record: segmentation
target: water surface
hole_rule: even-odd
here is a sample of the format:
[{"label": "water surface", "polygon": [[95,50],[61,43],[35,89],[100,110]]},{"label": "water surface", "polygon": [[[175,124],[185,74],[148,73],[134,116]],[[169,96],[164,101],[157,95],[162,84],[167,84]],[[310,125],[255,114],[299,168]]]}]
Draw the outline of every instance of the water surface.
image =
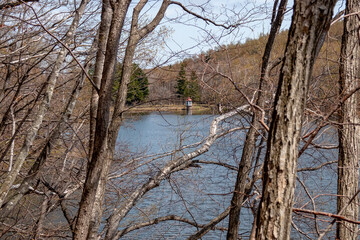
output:
[{"label": "water surface", "polygon": [[[152,190],[145,195],[122,223],[122,228],[140,221],[144,221],[171,214],[186,218],[199,224],[206,224],[223,211],[230,203],[236,172],[222,166],[202,164],[200,168],[191,168],[174,174],[157,188]],[[210,123],[215,115],[181,115],[161,113],[151,113],[143,115],[132,116],[127,119],[119,132],[117,149],[120,156],[126,152],[130,159],[172,151],[186,145],[200,141],[208,135]],[[308,192],[314,195],[318,193],[326,194],[317,197],[318,209],[333,212],[335,198],[327,196],[337,190],[333,167],[328,167],[319,171],[299,173],[299,178],[306,184]],[[218,140],[211,150],[196,159],[225,163],[237,167],[241,155],[245,132],[239,131]],[[125,235],[124,239],[185,239],[198,230],[188,224],[171,221],[162,223],[141,229]],[[195,149],[191,148],[182,150],[163,158],[155,160],[141,167],[135,171],[137,177],[130,177],[117,185],[124,188],[131,186],[135,188],[143,183],[168,161],[172,158],[186,153]],[[303,167],[317,165],[336,157],[335,151],[319,151],[315,149],[311,149],[299,159],[299,167]],[[253,221],[250,205],[258,203],[254,201],[245,203],[241,215],[240,232],[245,239],[249,234]],[[237,116],[221,124],[219,131],[235,127],[248,127],[248,119]],[[309,202],[305,190],[297,183],[296,208]],[[313,231],[314,224],[306,222],[304,224],[304,219],[294,217],[295,223],[307,232]],[[215,230],[208,233],[203,239],[226,239],[226,232]],[[220,227],[227,227],[227,218],[221,223],[217,225]],[[331,142],[333,137],[322,134],[323,138]],[[294,239],[301,239],[301,235],[293,231]],[[251,199],[253,200],[258,196],[254,195]],[[151,158],[144,158],[143,162]]]}]

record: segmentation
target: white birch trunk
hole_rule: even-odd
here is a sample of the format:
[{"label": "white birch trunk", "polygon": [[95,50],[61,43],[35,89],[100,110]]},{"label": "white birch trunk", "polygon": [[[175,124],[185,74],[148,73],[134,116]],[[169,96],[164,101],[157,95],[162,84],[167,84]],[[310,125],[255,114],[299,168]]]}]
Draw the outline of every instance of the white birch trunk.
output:
[{"label": "white birch trunk", "polygon": [[[12,171],[8,173],[0,187],[0,207],[4,202],[5,198],[6,198],[9,191],[20,171],[29,153],[31,147],[41,125],[43,121],[45,115],[50,105],[53,93],[61,68],[66,56],[66,50],[67,49],[63,48],[58,55],[52,71],[49,76],[47,80],[47,84],[44,97],[40,105],[30,128],[27,133],[23,144],[18,154],[13,167]],[[81,17],[89,0],[83,0],[80,5],[76,12],[74,19],[66,35],[64,41],[66,44],[70,42],[76,30],[79,23]]]}]

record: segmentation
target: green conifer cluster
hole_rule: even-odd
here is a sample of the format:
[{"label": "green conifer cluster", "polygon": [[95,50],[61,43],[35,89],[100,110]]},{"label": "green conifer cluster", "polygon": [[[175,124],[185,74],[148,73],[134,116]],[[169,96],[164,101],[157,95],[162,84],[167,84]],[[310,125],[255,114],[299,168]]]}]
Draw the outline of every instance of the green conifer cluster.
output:
[{"label": "green conifer cluster", "polygon": [[[134,63],[133,66],[130,83],[128,85],[127,98],[126,103],[129,104],[137,103],[142,102],[148,97],[149,93],[148,85],[149,85],[148,79],[146,75],[142,69],[141,70],[140,66]],[[122,67],[121,64],[117,64],[115,72],[115,76],[113,88],[113,96],[114,96],[118,89],[120,84],[121,75],[121,71]]]},{"label": "green conifer cluster", "polygon": [[186,72],[185,68],[186,66],[183,62],[180,67],[180,70],[176,79],[177,83],[176,88],[176,93],[180,96],[178,97],[182,97],[186,98],[189,97],[194,101],[200,101],[200,88],[195,71],[191,72],[190,80],[188,80],[186,76]]}]

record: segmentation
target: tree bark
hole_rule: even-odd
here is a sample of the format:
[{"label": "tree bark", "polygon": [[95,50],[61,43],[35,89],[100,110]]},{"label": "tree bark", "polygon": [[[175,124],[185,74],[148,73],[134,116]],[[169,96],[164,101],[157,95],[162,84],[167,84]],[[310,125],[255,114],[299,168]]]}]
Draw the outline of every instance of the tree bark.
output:
[{"label": "tree bark", "polygon": [[321,40],[322,32],[328,30],[336,1],[326,0],[310,1],[312,0],[295,0],[292,21],[285,52],[284,59],[280,74],[278,88],[275,98],[274,109],[271,122],[264,165],[263,178],[263,188],[261,201],[259,207],[257,219],[256,239],[290,239],[291,218],[295,186],[298,145],[300,138],[304,108],[313,66],[316,56],[316,50]]},{"label": "tree bark", "polygon": [[[114,66],[115,66],[119,41],[127,11],[131,0],[118,0],[112,4],[113,12],[109,33],[106,46],[106,50],[99,95],[97,117],[93,152],[88,166],[86,178],[80,204],[75,227],[74,239],[87,239],[89,236],[91,231],[97,231],[97,229],[92,229],[90,232],[90,220],[94,211],[101,213],[101,209],[93,209],[95,200],[102,201],[104,199],[97,197],[100,191],[105,191],[100,188],[98,189],[100,181],[106,182],[103,172],[107,172],[112,159],[112,155],[114,150],[108,147],[108,132],[110,117],[111,96],[113,83]],[[106,8],[102,8],[102,15],[107,14]],[[101,207],[102,204],[96,203],[95,207]]]},{"label": "tree bark", "polygon": [[[262,113],[258,109],[254,109],[255,111],[252,120],[250,129],[247,133],[243,149],[241,160],[239,164],[239,169],[237,175],[233,196],[231,202],[231,207],[229,215],[229,224],[227,236],[227,240],[238,240],[238,232],[240,221],[240,215],[242,204],[246,196],[245,195],[246,181],[250,171],[252,163],[253,155],[255,151],[256,141],[258,137],[261,126],[260,121]],[[270,57],[273,44],[277,33],[280,27],[286,8],[287,0],[281,0],[277,13],[275,11],[273,18],[273,20],[269,36],[264,52],[262,61],[261,76],[259,85],[258,96],[256,103],[260,108],[263,108],[265,101],[265,95],[262,93],[265,79],[267,78],[266,74]],[[277,7],[275,2],[274,9]]]},{"label": "tree bark", "polygon": [[[63,47],[58,55],[52,71],[49,76],[47,80],[47,84],[44,97],[39,107],[39,109],[33,121],[33,123],[26,135],[24,142],[19,153],[18,154],[14,164],[13,169],[6,177],[0,187],[0,207],[4,202],[4,201],[7,196],[9,191],[20,171],[29,153],[30,147],[31,147],[41,125],[46,112],[48,110],[55,86],[58,77],[63,63],[65,59],[66,55],[66,48]],[[80,5],[76,12],[74,19],[67,33],[66,33],[64,42],[66,43],[72,41],[72,37],[73,37],[78,25],[82,15],[89,0],[83,0]]]},{"label": "tree bark", "polygon": [[[105,0],[103,1],[101,21],[99,29],[99,37],[94,74],[93,80],[96,85],[100,90],[100,84],[104,66],[106,49],[106,45],[108,38],[112,17],[113,12],[109,0]],[[99,96],[95,89],[92,89],[92,93],[90,107],[90,127],[89,150],[89,161],[91,161],[91,157],[93,152],[96,126],[96,116],[98,108],[98,104]],[[90,226],[89,239],[96,239],[101,221],[103,207],[103,203],[102,199],[98,197],[94,202],[93,212],[90,221]],[[102,196],[101,192],[97,192],[95,196]],[[100,187],[99,187],[97,191],[106,191]]]},{"label": "tree bark", "polygon": [[[359,212],[359,199],[358,195],[348,206],[349,199],[358,191],[359,177],[360,143],[360,119],[357,111],[359,94],[354,94],[344,102],[341,106],[339,134],[339,148],[338,169],[337,210],[340,211],[344,206],[348,205],[342,215],[348,219],[358,220]],[[360,72],[360,62],[359,29],[360,19],[359,21],[360,2],[355,0],[347,0],[346,5],[345,15],[348,15],[344,20],[344,31],[342,41],[340,64],[340,95],[346,94],[351,89],[355,87],[359,84]],[[336,228],[336,239],[358,239],[358,225],[344,221],[338,221]],[[357,15],[349,15],[357,12]]]},{"label": "tree bark", "polygon": [[[98,42],[97,47],[96,60],[94,68],[93,81],[96,86],[100,89],[101,78],[104,66],[106,47],[108,37],[109,33],[112,16],[112,9],[109,0],[103,0],[102,12],[100,26],[98,32]],[[95,135],[96,119],[99,96],[95,89],[92,89],[92,92],[90,104],[90,125],[89,148],[89,152],[88,154],[90,160],[93,150],[94,139]]]},{"label": "tree bark", "polygon": [[[148,1],[146,0],[141,0],[135,7],[133,11],[130,34],[122,66],[122,71],[119,90],[118,90],[114,108],[114,112],[111,123],[109,129],[109,134],[108,145],[111,150],[110,156],[112,157],[118,133],[122,120],[122,114],[124,110],[126,101],[127,91],[127,87],[130,81],[131,74],[132,68],[132,63],[134,56],[136,47],[140,40],[141,40],[155,29],[163,18],[166,10],[170,3],[170,0],[163,0],[161,6],[156,15],[152,20],[152,21],[140,29],[138,22],[141,10],[142,10]],[[109,221],[109,228],[106,234],[106,239],[113,239],[117,231],[118,226],[120,222],[116,217],[111,217]],[[107,179],[108,169],[111,162],[107,162],[109,163],[104,167],[104,170],[101,175],[103,179]],[[106,181],[105,180],[100,183],[99,187],[101,190],[105,188]],[[105,192],[102,192],[102,198]]]},{"label": "tree bark", "polygon": [[[38,179],[39,173],[42,167],[45,163],[54,146],[60,137],[62,132],[64,132],[68,125],[69,120],[75,107],[79,94],[82,88],[86,78],[85,74],[82,73],[81,75],[75,83],[73,88],[69,99],[58,123],[46,141],[45,145],[31,167],[26,176],[21,183],[19,188],[16,191],[0,208],[0,216],[5,217],[9,214],[22,198],[29,190],[29,188],[35,185]],[[86,64],[84,69],[89,70],[89,64]],[[89,55],[87,59],[88,60],[92,57]]]},{"label": "tree bark", "polygon": [[44,199],[41,205],[40,217],[39,218],[36,228],[35,234],[35,238],[33,239],[44,239],[41,236],[41,235],[44,230],[45,219],[47,211],[47,209],[49,202],[49,198],[45,193]]}]

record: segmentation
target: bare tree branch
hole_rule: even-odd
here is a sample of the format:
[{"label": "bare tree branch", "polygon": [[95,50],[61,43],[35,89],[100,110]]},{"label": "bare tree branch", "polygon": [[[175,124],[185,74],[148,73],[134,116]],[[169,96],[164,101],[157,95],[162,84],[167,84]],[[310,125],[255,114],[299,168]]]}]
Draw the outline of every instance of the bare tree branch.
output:
[{"label": "bare tree branch", "polygon": [[[187,223],[195,227],[200,228],[205,228],[208,226],[206,225],[198,224],[185,218],[180,217],[175,215],[168,215],[170,216],[159,217],[151,220],[147,222],[140,223],[135,225],[133,225],[122,230],[117,233],[115,239],[119,239],[120,238],[126,234],[132,231],[148,226],[160,223],[160,222],[169,221],[177,221]],[[216,229],[218,230],[225,231],[228,229],[221,227],[214,227],[211,229]]]},{"label": "bare tree branch", "polygon": [[200,238],[203,236],[213,228],[216,227],[214,226],[223,220],[223,219],[227,217],[230,211],[230,207],[227,208],[227,209],[218,216],[213,219],[207,224],[199,231],[188,238],[188,240],[195,240]]},{"label": "bare tree branch", "polygon": [[224,163],[220,162],[211,161],[199,160],[198,160],[191,161],[195,164],[197,163],[206,164],[210,164],[222,166],[231,170],[237,171],[238,169],[238,168],[229,164]]},{"label": "bare tree branch", "polygon": [[37,2],[40,0],[18,0],[16,1],[12,1],[11,3],[11,1],[0,5],[0,10],[8,8],[10,8],[18,6],[24,3],[31,2]]},{"label": "bare tree branch", "polygon": [[216,22],[210,19],[200,15],[192,11],[185,7],[182,3],[175,1],[171,1],[170,4],[172,4],[180,6],[183,10],[191,15],[195,16],[197,18],[201,19],[207,23],[209,24],[210,23],[214,25],[214,26],[221,27],[226,29],[230,29],[238,27],[241,24],[234,24],[228,25],[216,23]]},{"label": "bare tree branch", "polygon": [[310,171],[315,171],[321,169],[322,167],[336,163],[337,163],[337,160],[333,160],[335,161],[331,161],[323,163],[315,167],[308,167],[297,169],[297,172]]},{"label": "bare tree branch", "polygon": [[117,228],[120,222],[128,213],[141,197],[146,193],[152,189],[158,186],[165,178],[169,176],[172,172],[180,170],[179,168],[181,165],[181,169],[188,167],[192,162],[191,160],[195,158],[208,151],[213,144],[222,134],[217,132],[219,123],[237,114],[242,111],[246,111],[249,107],[249,105],[244,105],[232,111],[217,117],[213,120],[210,126],[210,132],[204,143],[197,149],[191,152],[173,160],[168,162],[163,168],[159,170],[157,174],[147,182],[134,191],[127,199],[126,203],[122,207],[115,210],[108,220],[109,228]]},{"label": "bare tree branch", "polygon": [[[341,215],[352,202],[358,195],[360,192],[360,191],[359,189],[349,201],[347,205],[346,205],[339,211],[337,215]],[[318,240],[321,240],[325,235],[332,227],[334,223],[335,223],[337,218],[335,218],[329,225],[325,230],[319,237]]]},{"label": "bare tree branch", "polygon": [[38,16],[34,8],[29,5],[25,3],[33,12],[41,28],[46,32],[64,47],[70,54],[86,76],[89,81],[94,89],[99,93],[99,89],[95,83],[93,81],[89,74],[84,67],[80,62],[68,45],[53,34],[44,26],[38,17]]},{"label": "bare tree branch", "polygon": [[317,211],[305,209],[295,208],[293,208],[293,212],[298,213],[306,213],[310,214],[319,215],[325,216],[337,219],[338,220],[346,221],[352,223],[360,225],[360,221],[358,221],[351,219],[345,217],[341,215],[324,212]]}]

